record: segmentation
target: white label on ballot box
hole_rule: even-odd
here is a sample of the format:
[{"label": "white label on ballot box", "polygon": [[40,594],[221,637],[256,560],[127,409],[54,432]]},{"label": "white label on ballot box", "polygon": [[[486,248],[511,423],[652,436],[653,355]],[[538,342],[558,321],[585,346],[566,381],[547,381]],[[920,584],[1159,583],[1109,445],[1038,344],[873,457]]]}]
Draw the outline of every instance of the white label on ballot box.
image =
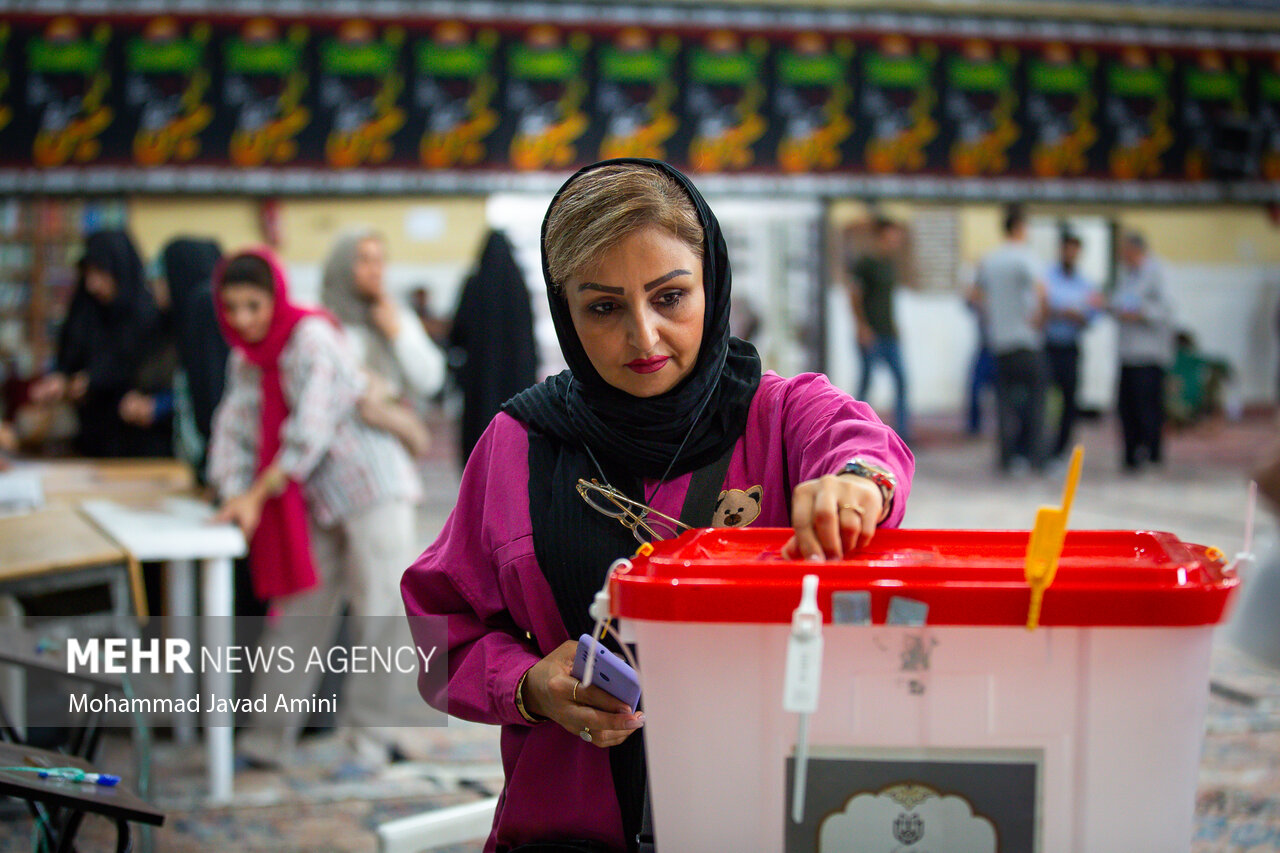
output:
[{"label": "white label on ballot box", "polygon": [[788,647],[783,705],[785,711],[795,713],[814,713],[817,709],[819,694],[823,647],[822,636],[798,637],[793,635],[789,640]]},{"label": "white label on ballot box", "polygon": [[822,664],[823,641],[822,636],[822,611],[817,607],[818,576],[810,574],[803,578],[801,603],[793,612],[791,631],[789,636],[784,683],[783,707],[786,712],[808,714],[817,711]]}]

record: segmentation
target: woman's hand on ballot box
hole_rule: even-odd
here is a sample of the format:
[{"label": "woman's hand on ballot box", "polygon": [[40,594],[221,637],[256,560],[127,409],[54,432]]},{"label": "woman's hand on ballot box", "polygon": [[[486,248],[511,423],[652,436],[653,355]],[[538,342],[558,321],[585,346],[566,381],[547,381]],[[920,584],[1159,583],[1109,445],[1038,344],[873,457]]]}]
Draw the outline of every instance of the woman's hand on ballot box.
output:
[{"label": "woman's hand on ballot box", "polygon": [[842,558],[858,548],[869,544],[885,512],[881,490],[871,480],[857,476],[830,474],[799,484],[794,490],[792,504],[793,535],[782,548],[784,558],[817,560]]}]

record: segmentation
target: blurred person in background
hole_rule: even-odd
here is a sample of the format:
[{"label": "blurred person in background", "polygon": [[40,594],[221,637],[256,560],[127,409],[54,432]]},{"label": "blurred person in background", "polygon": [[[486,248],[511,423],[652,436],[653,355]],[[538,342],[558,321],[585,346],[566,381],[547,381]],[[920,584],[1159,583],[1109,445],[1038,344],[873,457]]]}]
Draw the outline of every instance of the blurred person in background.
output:
[{"label": "blurred person in background", "polygon": [[0,471],[6,470],[11,466],[10,457],[18,452],[21,446],[21,435],[16,422],[16,411],[19,401],[26,396],[16,376],[18,358],[0,351]]},{"label": "blurred person in background", "polygon": [[166,294],[157,300],[168,303],[169,322],[178,350],[178,369],[174,383],[175,438],[179,456],[192,464],[201,483],[206,483],[207,446],[211,435],[213,414],[223,394],[229,348],[218,327],[213,300],[212,275],[223,254],[217,241],[180,236],[168,242],[160,252],[153,287],[158,294]]},{"label": "blurred person in background", "polygon": [[1005,241],[980,260],[976,276],[974,298],[987,319],[991,349],[995,359],[998,426],[998,468],[1003,473],[1019,473],[1028,468],[1038,473],[1043,470],[1046,457],[1043,430],[1048,373],[1044,355],[1042,330],[1047,312],[1046,289],[1040,275],[1041,263],[1028,247],[1026,216],[1019,206],[1011,206],[1006,212],[1004,223]]},{"label": "blurred person in background", "polygon": [[431,439],[418,411],[427,398],[435,394],[443,385],[445,368],[443,352],[430,341],[421,322],[390,293],[385,281],[385,242],[378,232],[366,229],[341,235],[333,247],[323,269],[321,297],[323,303],[339,320],[369,380],[359,410],[366,421],[397,436],[415,459],[425,456]]},{"label": "blurred person in background", "polygon": [[1174,361],[1174,309],[1167,292],[1163,267],[1149,252],[1145,237],[1135,232],[1124,234],[1120,246],[1121,272],[1108,308],[1118,321],[1119,388],[1117,400],[1124,444],[1122,463],[1125,472],[1137,472],[1145,464],[1160,465],[1162,461],[1162,437],[1165,415],[1165,374]]},{"label": "blurred person in background", "polygon": [[[259,599],[270,602],[273,613],[259,643],[265,648],[326,649],[335,638],[344,607],[350,604],[352,645],[385,648],[407,646],[410,640],[400,611],[399,578],[418,548],[414,538],[414,505],[422,493],[416,470],[401,442],[393,434],[367,424],[358,411],[367,380],[335,319],[323,311],[302,309],[290,302],[285,277],[274,253],[256,248],[233,256],[215,273],[214,288],[219,324],[232,349],[226,391],[214,417],[208,474],[223,502],[216,519],[237,523],[247,536],[253,588]],[[357,760],[384,763],[393,754],[392,736],[371,727],[388,725],[402,677],[392,670],[370,675],[339,709],[339,721]],[[276,715],[271,729],[255,729],[240,741],[241,754],[262,766],[285,763],[306,721],[301,714]],[[324,673],[299,666],[288,672],[279,667],[255,672],[252,695],[303,697],[315,692]]]},{"label": "blurred person in background", "polygon": [[735,294],[731,304],[730,319],[730,334],[742,340],[754,343],[762,328],[763,319],[755,308],[753,300],[748,296]]},{"label": "blurred person in background", "polygon": [[[218,325],[211,280],[223,253],[217,240],[196,237],[177,237],[165,244],[156,261],[156,274],[152,283],[159,302],[168,304],[169,323],[177,344],[179,367],[174,379],[175,445],[178,456],[192,465],[201,486],[208,487],[207,461],[215,411],[224,393],[230,348]],[[234,612],[239,617],[260,618],[266,615],[267,605],[254,596],[248,559],[241,557],[234,561]],[[238,673],[236,680],[238,698],[251,697],[248,673]],[[245,624],[237,640],[247,646],[256,643],[256,636]]]},{"label": "blurred person in background", "polygon": [[412,288],[409,293],[411,308],[422,324],[427,334],[435,344],[446,350],[448,346],[448,337],[451,324],[451,320],[436,313],[432,301],[431,291],[425,285],[419,285]]},{"label": "blurred person in background", "polygon": [[1066,227],[1060,234],[1058,262],[1050,266],[1046,274],[1048,313],[1045,328],[1045,349],[1052,385],[1060,392],[1061,410],[1056,430],[1051,429],[1049,434],[1054,436],[1050,452],[1052,458],[1061,459],[1068,449],[1078,412],[1077,401],[1080,355],[1080,338],[1084,330],[1101,310],[1104,300],[1097,287],[1084,276],[1078,266],[1082,243],[1080,235]]},{"label": "blurred person in background", "polygon": [[1166,380],[1166,416],[1177,427],[1190,427],[1206,418],[1225,411],[1223,387],[1232,379],[1232,370],[1229,362],[1222,358],[1210,356],[1199,349],[1195,336],[1186,329],[1175,332],[1175,355]]},{"label": "blurred person in background", "polygon": [[78,265],[79,276],[60,333],[54,372],[34,384],[31,393],[32,401],[43,406],[68,401],[76,407],[80,427],[72,445],[76,453],[89,457],[166,457],[172,455],[172,407],[155,396],[171,389],[176,358],[155,298],[146,285],[143,264],[132,241],[124,231],[111,230],[95,232],[87,238],[84,255]]},{"label": "blurred person in background", "polygon": [[11,422],[0,419],[0,471],[7,470],[11,465],[9,458],[11,454],[16,453],[19,447],[18,437],[16,429]]},{"label": "blurred person in background", "polygon": [[910,444],[906,380],[894,311],[894,297],[898,279],[896,258],[903,245],[905,234],[903,228],[894,220],[881,216],[873,224],[873,248],[853,262],[850,269],[849,295],[856,325],[857,345],[861,358],[861,374],[856,398],[865,401],[875,366],[881,364],[888,368],[894,381],[896,398],[895,430],[902,440]]},{"label": "blurred person in background", "polygon": [[455,377],[464,397],[460,429],[460,463],[463,467],[488,424],[506,401],[535,382],[538,363],[531,302],[525,278],[516,260],[511,242],[503,232],[494,230],[488,235],[475,270],[465,281],[449,334],[451,358],[455,365]]},{"label": "blurred person in background", "polygon": [[995,388],[995,359],[990,347],[985,311],[982,305],[982,297],[976,286],[971,285],[965,296],[965,305],[974,315],[977,331],[977,345],[969,375],[966,426],[966,433],[970,436],[979,436],[982,428],[984,400],[988,388]]}]

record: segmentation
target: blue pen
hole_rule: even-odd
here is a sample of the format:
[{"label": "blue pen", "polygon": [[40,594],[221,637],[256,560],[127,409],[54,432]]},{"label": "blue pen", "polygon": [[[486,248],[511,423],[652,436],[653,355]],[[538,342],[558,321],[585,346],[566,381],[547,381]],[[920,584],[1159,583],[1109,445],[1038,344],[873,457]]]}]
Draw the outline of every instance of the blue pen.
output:
[{"label": "blue pen", "polygon": [[120,777],[112,774],[102,773],[93,773],[71,768],[54,768],[38,771],[39,778],[54,778],[69,781],[112,787],[120,783]]}]

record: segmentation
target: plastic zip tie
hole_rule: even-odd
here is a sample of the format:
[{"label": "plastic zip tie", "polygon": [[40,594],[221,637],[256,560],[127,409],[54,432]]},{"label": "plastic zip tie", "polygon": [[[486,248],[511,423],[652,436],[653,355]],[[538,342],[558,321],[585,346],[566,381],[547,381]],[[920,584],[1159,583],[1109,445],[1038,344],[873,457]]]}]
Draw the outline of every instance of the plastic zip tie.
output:
[{"label": "plastic zip tie", "polygon": [[808,753],[808,732],[809,714],[801,713],[798,717],[797,739],[795,756],[794,771],[792,812],[791,816],[794,823],[799,824],[803,822],[806,793]]},{"label": "plastic zip tie", "polygon": [[[614,572],[620,568],[629,568],[633,565],[628,558],[619,558],[609,566],[602,588],[595,594],[589,612],[596,620],[591,635],[591,643],[588,658],[580,684],[584,687],[591,687],[597,647],[604,636],[606,630],[612,630],[612,619],[609,588]],[[652,546],[645,543],[636,553],[640,554],[646,547],[649,549],[647,553],[652,551]]]},{"label": "plastic zip tie", "polygon": [[1245,517],[1245,530],[1242,550],[1235,555],[1231,563],[1223,570],[1225,575],[1237,575],[1243,568],[1252,567],[1256,559],[1253,549],[1253,545],[1258,486],[1256,480],[1249,483]]},{"label": "plastic zip tie", "polygon": [[783,699],[783,710],[798,713],[798,723],[792,799],[792,820],[797,823],[803,822],[808,753],[808,717],[818,706],[823,647],[822,630],[822,613],[817,604],[817,594],[820,580],[818,575],[810,574],[803,577],[801,602],[793,612],[790,635],[788,640]]}]

